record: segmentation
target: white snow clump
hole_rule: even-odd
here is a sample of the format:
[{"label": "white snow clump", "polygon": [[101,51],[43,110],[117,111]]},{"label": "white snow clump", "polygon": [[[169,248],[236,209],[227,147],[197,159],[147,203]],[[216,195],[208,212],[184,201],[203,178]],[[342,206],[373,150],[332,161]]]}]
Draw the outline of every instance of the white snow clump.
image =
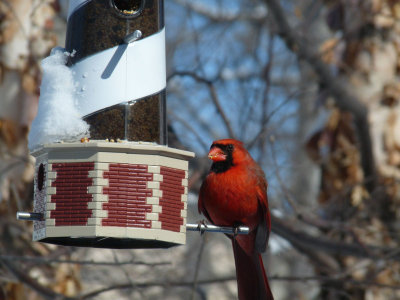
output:
[{"label": "white snow clump", "polygon": [[32,150],[44,144],[55,142],[75,140],[88,135],[89,125],[81,119],[81,116],[78,110],[76,101],[74,97],[75,87],[72,71],[66,65],[68,58],[71,54],[67,52],[63,48],[57,47],[52,50],[50,56],[46,58],[42,61],[43,76],[40,88],[40,95],[37,115],[32,124],[28,139],[29,143],[29,148]]}]

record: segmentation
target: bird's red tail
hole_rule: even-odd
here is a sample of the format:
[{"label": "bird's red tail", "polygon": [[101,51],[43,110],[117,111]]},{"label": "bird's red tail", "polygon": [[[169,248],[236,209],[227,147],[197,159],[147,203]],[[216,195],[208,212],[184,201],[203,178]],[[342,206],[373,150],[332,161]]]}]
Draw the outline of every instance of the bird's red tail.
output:
[{"label": "bird's red tail", "polygon": [[255,252],[250,256],[243,250],[237,242],[233,238],[232,243],[235,260],[239,300],[272,300],[274,299],[270,288],[263,264],[262,258],[260,254]]}]

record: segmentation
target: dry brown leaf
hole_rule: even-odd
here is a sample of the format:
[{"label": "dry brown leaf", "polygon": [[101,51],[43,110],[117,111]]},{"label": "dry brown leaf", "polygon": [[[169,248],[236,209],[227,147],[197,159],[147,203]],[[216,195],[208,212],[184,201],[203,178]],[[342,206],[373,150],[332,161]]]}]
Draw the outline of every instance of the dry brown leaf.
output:
[{"label": "dry brown leaf", "polygon": [[18,125],[14,121],[10,120],[0,120],[0,140],[9,148],[14,148],[18,143],[20,137]]},{"label": "dry brown leaf", "polygon": [[352,205],[357,207],[358,206],[361,204],[364,196],[364,189],[362,186],[358,185],[352,189],[351,196],[351,201]]},{"label": "dry brown leaf", "polygon": [[54,286],[55,291],[64,295],[69,296],[74,296],[78,294],[81,290],[80,275],[80,266],[73,264],[59,264],[56,270],[56,279],[55,277],[56,282]]},{"label": "dry brown leaf", "polygon": [[7,283],[5,287],[5,291],[7,298],[5,299],[14,300],[26,300],[26,295],[25,291],[24,286],[22,283],[14,282],[9,282],[11,283]]},{"label": "dry brown leaf", "polygon": [[27,92],[33,94],[37,92],[38,86],[38,82],[37,78],[35,78],[30,74],[26,73],[22,75],[22,88]]},{"label": "dry brown leaf", "polygon": [[385,105],[392,107],[398,103],[400,99],[400,84],[396,82],[386,84],[383,88],[383,92],[382,103]]},{"label": "dry brown leaf", "polygon": [[337,38],[332,38],[327,40],[319,47],[319,52],[323,61],[328,64],[337,64],[338,60],[338,58],[336,54],[336,47],[337,47],[340,40]]},{"label": "dry brown leaf", "polygon": [[303,18],[303,14],[301,8],[300,9],[297,5],[294,10],[294,12],[295,16],[299,19],[302,19]]},{"label": "dry brown leaf", "polygon": [[326,127],[328,130],[332,130],[332,131],[336,129],[339,123],[341,116],[341,111],[338,110],[340,109],[334,108],[331,114],[327,123]]},{"label": "dry brown leaf", "polygon": [[383,134],[384,134],[384,144],[387,156],[387,163],[392,166],[396,166],[400,165],[400,138],[399,134],[400,130],[400,121],[398,118],[398,114],[397,109],[392,111],[391,111],[386,121]]},{"label": "dry brown leaf", "polygon": [[400,3],[397,2],[393,4],[392,9],[392,13],[394,17],[395,18],[399,20],[400,18]]},{"label": "dry brown leaf", "polygon": [[390,16],[382,15],[378,15],[374,17],[374,24],[378,27],[383,28],[387,28],[385,29],[392,27],[394,24],[394,18]]}]

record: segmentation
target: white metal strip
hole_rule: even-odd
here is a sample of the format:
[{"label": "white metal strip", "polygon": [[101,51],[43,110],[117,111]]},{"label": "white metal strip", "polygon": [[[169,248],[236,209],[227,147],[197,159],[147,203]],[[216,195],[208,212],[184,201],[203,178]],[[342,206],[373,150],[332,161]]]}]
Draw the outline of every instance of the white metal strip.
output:
[{"label": "white metal strip", "polygon": [[90,56],[83,59],[71,67],[76,83],[75,94],[76,104],[82,116],[92,113],[96,111],[110,106],[128,101],[139,99],[159,92],[166,87],[165,29],[163,28],[161,31],[144,39],[133,42],[129,44],[122,44]]}]

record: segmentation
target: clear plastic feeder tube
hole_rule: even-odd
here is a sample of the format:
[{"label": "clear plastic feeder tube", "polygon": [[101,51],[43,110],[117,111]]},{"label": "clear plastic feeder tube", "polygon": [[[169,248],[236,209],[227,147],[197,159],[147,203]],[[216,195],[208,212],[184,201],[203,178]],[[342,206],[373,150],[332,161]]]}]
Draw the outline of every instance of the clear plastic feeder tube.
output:
[{"label": "clear plastic feeder tube", "polygon": [[165,36],[163,10],[163,0],[71,0],[66,41],[66,50],[74,55],[70,57],[69,65],[72,70],[77,81],[76,96],[79,108],[84,120],[90,125],[90,139],[117,139],[131,141],[141,141],[167,144],[166,131],[166,104],[165,89],[166,85],[165,54]]}]

